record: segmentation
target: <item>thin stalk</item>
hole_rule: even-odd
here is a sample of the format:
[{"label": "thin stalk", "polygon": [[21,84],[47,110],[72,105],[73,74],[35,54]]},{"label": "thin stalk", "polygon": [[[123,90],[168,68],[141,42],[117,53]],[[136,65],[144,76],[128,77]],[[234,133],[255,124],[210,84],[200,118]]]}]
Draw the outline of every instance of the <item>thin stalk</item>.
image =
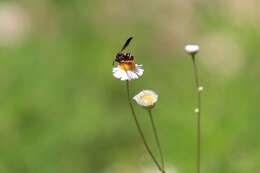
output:
[{"label": "thin stalk", "polygon": [[198,106],[197,109],[198,107],[197,118],[197,173],[200,173],[200,115],[201,103],[199,87],[200,86],[199,83],[198,74],[196,65],[195,60],[195,56],[196,55],[192,54],[192,58],[194,74],[195,81],[196,85],[196,89],[198,97],[197,100],[198,98],[197,102]]},{"label": "thin stalk", "polygon": [[156,142],[160,155],[162,166],[162,173],[165,173],[164,160],[163,154],[162,152],[160,143],[157,131],[157,129],[154,122],[151,110],[148,110],[150,119],[152,126],[154,134],[154,135]]},{"label": "thin stalk", "polygon": [[137,117],[134,110],[130,96],[129,82],[130,81],[126,80],[126,86],[128,99],[129,105],[131,109],[132,114],[136,125],[139,133],[144,144],[147,151],[152,158],[152,159],[158,168],[159,170],[163,172],[163,169],[162,171],[161,167],[156,159],[153,154],[150,148],[149,147],[147,142],[144,136],[144,134],[137,119]]}]

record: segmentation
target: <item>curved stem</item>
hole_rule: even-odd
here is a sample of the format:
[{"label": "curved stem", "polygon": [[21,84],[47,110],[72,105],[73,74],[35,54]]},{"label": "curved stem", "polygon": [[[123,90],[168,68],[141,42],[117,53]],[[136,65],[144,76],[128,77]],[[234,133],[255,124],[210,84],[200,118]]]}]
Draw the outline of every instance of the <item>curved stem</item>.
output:
[{"label": "curved stem", "polygon": [[150,119],[152,126],[154,134],[154,135],[158,149],[159,151],[162,164],[162,171],[163,173],[165,172],[164,161],[163,153],[162,152],[160,143],[157,131],[153,118],[151,110],[148,110]]},{"label": "curved stem", "polygon": [[196,55],[192,54],[192,59],[193,65],[194,75],[196,86],[196,88],[198,96],[198,105],[197,109],[198,107],[197,118],[197,173],[200,173],[200,113],[201,109],[200,111],[201,103],[199,87],[199,82],[197,70],[195,60],[195,56]]},{"label": "curved stem", "polygon": [[149,147],[147,142],[144,136],[143,132],[137,119],[137,117],[134,110],[130,96],[129,82],[127,79],[126,82],[127,93],[129,105],[131,109],[132,114],[136,125],[139,133],[144,144],[146,149],[147,150],[149,154],[152,158],[154,162],[158,168],[159,170],[163,172],[163,171],[160,166],[158,162],[154,156],[150,148]]}]

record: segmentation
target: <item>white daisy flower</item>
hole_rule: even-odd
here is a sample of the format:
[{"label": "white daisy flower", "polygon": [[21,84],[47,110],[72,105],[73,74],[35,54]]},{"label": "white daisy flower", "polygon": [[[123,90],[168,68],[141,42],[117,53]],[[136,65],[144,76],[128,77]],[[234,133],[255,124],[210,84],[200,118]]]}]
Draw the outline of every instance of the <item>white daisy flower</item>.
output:
[{"label": "white daisy flower", "polygon": [[154,91],[150,90],[144,90],[142,91],[133,98],[137,103],[138,104],[142,106],[147,109],[152,109],[157,101],[158,100],[158,96]]},{"label": "white daisy flower", "polygon": [[199,50],[199,45],[186,45],[185,47],[185,51],[190,54],[194,54],[193,55],[197,53]]},{"label": "white daisy flower", "polygon": [[116,67],[112,69],[113,75],[115,77],[124,81],[124,80],[128,80],[137,79],[144,74],[143,73],[142,65],[140,65],[136,64],[132,61],[128,62],[122,62]]}]

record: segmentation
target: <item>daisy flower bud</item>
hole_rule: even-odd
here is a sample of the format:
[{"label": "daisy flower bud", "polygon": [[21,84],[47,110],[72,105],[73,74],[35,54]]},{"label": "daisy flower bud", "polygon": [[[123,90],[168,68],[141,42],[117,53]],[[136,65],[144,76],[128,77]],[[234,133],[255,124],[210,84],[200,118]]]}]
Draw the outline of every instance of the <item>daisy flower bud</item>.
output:
[{"label": "daisy flower bud", "polygon": [[195,108],[194,112],[197,113],[199,112],[199,109],[197,108]]},{"label": "daisy flower bud", "polygon": [[199,92],[202,92],[204,88],[203,86],[199,86],[198,89]]},{"label": "daisy flower bud", "polygon": [[195,55],[199,50],[199,45],[186,45],[185,47],[185,51],[190,54],[193,55]]},{"label": "daisy flower bud", "polygon": [[158,95],[153,91],[151,90],[144,90],[139,93],[133,98],[137,103],[138,104],[142,106],[146,109],[148,109],[148,110],[153,108],[158,99]]},{"label": "daisy flower bud", "polygon": [[120,62],[120,64],[116,67],[112,69],[113,75],[115,77],[119,79],[125,81],[123,80],[128,80],[137,79],[144,74],[143,73],[142,65],[135,64],[134,61],[127,61],[125,62]]}]

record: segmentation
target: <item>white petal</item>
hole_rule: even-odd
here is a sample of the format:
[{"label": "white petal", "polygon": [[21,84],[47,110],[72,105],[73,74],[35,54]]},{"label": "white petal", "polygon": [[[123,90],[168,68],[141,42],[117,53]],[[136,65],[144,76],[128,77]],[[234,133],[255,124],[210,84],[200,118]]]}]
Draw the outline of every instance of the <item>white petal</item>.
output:
[{"label": "white petal", "polygon": [[119,65],[116,67],[112,68],[112,72],[114,72],[120,70],[121,70]]},{"label": "white petal", "polygon": [[137,95],[132,98],[137,102],[139,98],[138,95]]},{"label": "white petal", "polygon": [[121,72],[122,71],[117,71],[113,73],[113,76],[119,79],[120,79],[122,75]]},{"label": "white petal", "polygon": [[129,78],[126,72],[124,71],[123,70],[121,80],[125,81],[123,80],[129,80]]},{"label": "white petal", "polygon": [[136,71],[135,71],[138,76],[142,76],[144,71],[143,69],[136,69]]},{"label": "white petal", "polygon": [[131,71],[127,71],[128,75],[129,75],[130,79],[138,79],[138,76],[135,72]]},{"label": "white petal", "polygon": [[132,78],[132,73],[131,75],[130,71],[126,71],[127,75],[130,81]]},{"label": "white petal", "polygon": [[142,65],[140,65],[136,64],[135,72],[138,76],[142,76],[144,71],[142,68]]}]

